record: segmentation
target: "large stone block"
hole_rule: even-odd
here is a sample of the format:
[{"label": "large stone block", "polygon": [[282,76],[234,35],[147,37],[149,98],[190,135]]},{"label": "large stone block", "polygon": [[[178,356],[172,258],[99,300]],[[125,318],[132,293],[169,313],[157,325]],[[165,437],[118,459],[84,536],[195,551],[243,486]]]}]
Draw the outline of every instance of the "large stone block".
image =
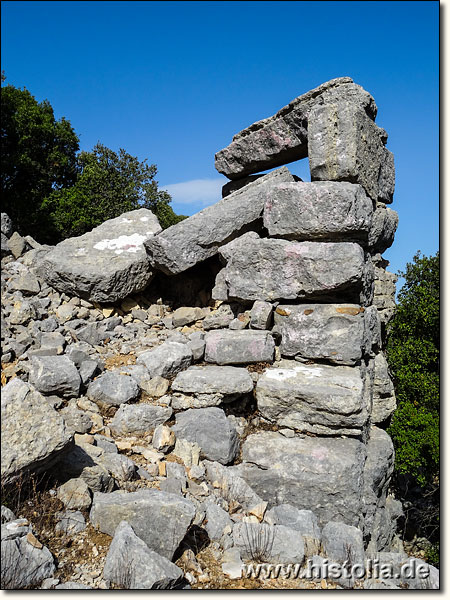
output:
[{"label": "large stone block", "polygon": [[[351,242],[336,243],[332,242],[297,242],[268,238],[260,238],[255,232],[250,232],[220,248],[220,254],[227,263],[225,268],[219,274],[216,282],[222,290],[226,290],[228,298],[244,301],[262,300],[266,301],[300,299],[354,302],[364,304],[370,304],[373,285],[373,267],[370,259],[359,244]],[[214,298],[216,287],[213,292]]]},{"label": "large stone block", "polygon": [[295,361],[282,361],[267,370],[259,377],[255,392],[259,411],[264,417],[281,426],[290,427],[303,432],[325,435],[361,435],[368,421],[370,408],[370,398],[366,392],[364,369],[357,367],[320,365],[315,364],[309,365],[300,364]]},{"label": "large stone block", "polygon": [[245,479],[258,495],[268,502],[270,508],[279,504],[288,503],[300,509],[311,510],[315,513],[321,526],[331,520],[337,520],[357,527],[362,520],[361,510],[362,506],[363,470],[366,453],[365,445],[357,439],[348,438],[300,437],[287,438],[276,432],[261,432],[247,437],[242,448],[242,463],[229,469]]},{"label": "large stone block", "polygon": [[367,242],[368,235],[371,225],[373,210],[373,203],[361,186],[346,182],[297,182],[277,184],[267,191],[267,198],[264,210],[264,225],[268,231],[270,236],[301,241],[321,240],[326,241],[354,241]]},{"label": "large stone block", "polygon": [[384,355],[381,351],[374,359],[374,374],[373,397],[373,402],[371,418],[373,423],[381,423],[390,417],[397,407],[394,386],[390,377],[388,369],[388,365]]},{"label": "large stone block", "polygon": [[2,434],[1,471],[2,483],[7,484],[29,473],[39,473],[51,467],[72,444],[73,440],[73,431],[68,428],[64,420],[47,401],[33,386],[15,378],[2,388],[1,428]]},{"label": "large stone block", "polygon": [[205,361],[221,365],[236,364],[248,364],[260,362],[273,362],[275,346],[274,340],[270,333],[266,331],[250,330],[216,330],[207,332],[205,336],[206,347],[205,348]]},{"label": "large stone block", "polygon": [[364,308],[354,304],[317,304],[283,305],[279,304],[275,312],[275,325],[277,330],[281,335],[280,349],[282,356],[291,357],[297,356],[309,359],[324,359],[336,364],[351,365],[361,361],[362,357],[372,353],[372,347],[378,348],[380,344],[380,328],[379,319],[376,308],[372,307]]},{"label": "large stone block", "polygon": [[377,201],[379,194],[379,187],[378,180],[382,163],[385,159],[385,142],[387,137],[386,132],[375,124],[361,105],[338,98],[336,100],[315,106],[310,113],[308,132],[308,152],[311,176],[312,181],[320,180],[325,181],[348,181],[361,184],[372,200]]},{"label": "large stone block", "polygon": [[265,190],[271,188],[275,182],[291,182],[295,180],[287,168],[283,168],[262,177],[214,204],[169,228],[144,244],[150,259],[151,265],[169,275],[180,273],[217,254],[219,247],[233,239],[252,229],[260,230],[262,226],[262,216],[266,194]]},{"label": "large stone block", "polygon": [[376,105],[370,94],[357,85],[348,76],[329,81],[310,91],[296,98],[271,117],[258,121],[234,136],[231,144],[216,154],[215,165],[217,170],[232,180],[239,179],[262,170],[273,168],[306,157],[308,150],[308,130],[310,126],[310,112],[315,105],[340,100],[360,107],[374,118],[376,114]]},{"label": "large stone block", "polygon": [[177,494],[166,493],[155,489],[142,489],[138,491],[129,493],[121,491],[106,493],[97,492],[94,495],[90,518],[92,525],[104,533],[113,536],[121,521],[126,521],[132,528],[137,536],[146,543],[148,547],[171,561],[176,550],[191,524],[195,514],[195,507],[190,501]]},{"label": "large stone block", "polygon": [[398,224],[398,213],[382,204],[379,204],[374,213],[368,239],[370,249],[372,253],[382,253],[392,245]]},{"label": "large stone block", "polygon": [[153,274],[143,243],[161,230],[158,220],[150,210],[138,209],[109,220],[84,235],[67,239],[60,243],[44,256],[39,266],[40,273],[49,284],[60,292],[81,297],[88,300],[106,303],[114,302],[145,288],[152,278]]}]

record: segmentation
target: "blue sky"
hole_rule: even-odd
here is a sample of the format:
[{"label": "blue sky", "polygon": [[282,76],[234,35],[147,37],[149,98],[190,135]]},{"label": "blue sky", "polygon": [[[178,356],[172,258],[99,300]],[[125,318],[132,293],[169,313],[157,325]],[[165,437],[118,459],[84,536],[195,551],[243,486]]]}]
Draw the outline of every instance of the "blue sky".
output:
[{"label": "blue sky", "polygon": [[[399,212],[400,222],[394,246],[385,253],[393,272],[403,268],[417,250],[433,255],[439,247],[439,2],[421,1],[205,2],[103,2],[81,1],[70,2],[2,1],[2,67],[10,84],[27,87],[38,100],[49,99],[57,117],[66,116],[80,137],[81,148],[89,151],[98,140],[114,150],[121,148],[158,166],[158,182],[172,193],[174,211],[189,215],[218,200],[226,178],[214,171],[214,153],[229,144],[233,135],[255,121],[271,115],[295,97],[332,78],[349,75],[373,95],[378,106],[377,123],[389,132],[388,148],[395,154],[397,187],[392,207]],[[309,173],[307,160],[289,165],[290,170],[308,181]]]}]

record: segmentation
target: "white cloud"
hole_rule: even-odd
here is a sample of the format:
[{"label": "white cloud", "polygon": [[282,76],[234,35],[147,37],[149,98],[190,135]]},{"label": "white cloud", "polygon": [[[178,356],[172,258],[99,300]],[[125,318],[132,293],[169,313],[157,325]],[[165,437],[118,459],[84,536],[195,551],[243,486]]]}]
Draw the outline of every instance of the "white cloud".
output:
[{"label": "white cloud", "polygon": [[219,201],[222,197],[221,187],[226,183],[226,179],[197,179],[184,182],[160,186],[160,189],[165,190],[171,195],[173,202],[186,205],[191,204],[207,206]]}]

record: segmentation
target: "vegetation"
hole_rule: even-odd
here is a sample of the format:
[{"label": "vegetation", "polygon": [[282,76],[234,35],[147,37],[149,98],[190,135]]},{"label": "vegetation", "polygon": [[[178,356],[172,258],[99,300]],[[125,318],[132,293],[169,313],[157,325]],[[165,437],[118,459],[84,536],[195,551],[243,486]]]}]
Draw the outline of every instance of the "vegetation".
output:
[{"label": "vegetation", "polygon": [[118,153],[99,143],[89,152],[79,152],[79,139],[69,121],[64,118],[56,121],[49,101],[38,103],[28,90],[8,85],[1,88],[1,106],[2,114],[1,137],[2,164],[1,171],[3,210],[9,214],[20,233],[30,234],[40,242],[56,243],[68,237],[83,234],[108,219],[116,217],[124,212],[140,208],[147,208],[156,214],[162,227],[166,228],[186,217],[175,214],[170,205],[171,197],[167,192],[159,190],[155,178],[157,171],[156,165],[148,165],[146,160],[141,162],[121,148]]},{"label": "vegetation", "polygon": [[396,479],[399,490],[411,512],[409,518],[418,535],[426,535],[432,540],[437,538],[439,527],[439,358],[440,346],[439,323],[439,253],[430,257],[423,256],[418,252],[411,263],[407,263],[405,273],[400,273],[406,280],[399,294],[399,304],[395,315],[389,326],[387,357],[393,378],[398,404],[388,431],[393,440],[396,452]]}]

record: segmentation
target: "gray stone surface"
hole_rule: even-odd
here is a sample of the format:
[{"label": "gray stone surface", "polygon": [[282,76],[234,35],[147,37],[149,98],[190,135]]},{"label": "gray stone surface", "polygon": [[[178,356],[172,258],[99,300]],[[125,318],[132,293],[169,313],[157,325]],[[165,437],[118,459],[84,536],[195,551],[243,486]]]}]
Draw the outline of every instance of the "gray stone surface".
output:
[{"label": "gray stone surface", "polygon": [[67,510],[59,513],[55,513],[55,518],[57,522],[55,526],[55,531],[59,532],[63,532],[69,535],[75,534],[85,530],[86,528],[86,522],[83,514],[79,511]]},{"label": "gray stone surface", "polygon": [[63,456],[56,466],[57,474],[61,477],[81,478],[92,492],[100,491],[103,492],[109,492],[113,489],[115,484],[114,479],[106,466],[102,464],[102,458],[105,453],[101,448],[85,443],[77,442],[72,449]]},{"label": "gray stone surface", "polygon": [[375,202],[378,198],[379,190],[378,179],[382,163],[385,159],[385,150],[386,132],[375,124],[373,120],[361,105],[343,98],[337,98],[316,106],[311,110],[308,127],[308,153],[310,168],[311,180],[334,181],[348,181],[361,184],[367,193]]},{"label": "gray stone surface", "polygon": [[293,428],[300,431],[323,435],[361,435],[369,420],[370,400],[366,394],[364,382],[364,371],[357,367],[320,365],[314,364],[306,365],[293,361],[284,360],[269,368],[259,377],[255,391],[258,409],[265,418],[281,426]]},{"label": "gray stone surface", "polygon": [[211,541],[220,541],[224,532],[224,530],[227,526],[231,528],[233,523],[228,513],[221,508],[214,502],[211,500],[207,500],[204,504],[206,522],[204,526]]},{"label": "gray stone surface", "polygon": [[372,422],[376,424],[381,423],[390,417],[395,410],[397,405],[394,387],[389,374],[388,365],[384,354],[381,352],[375,356],[374,363],[373,401],[371,416]]},{"label": "gray stone surface", "polygon": [[1,233],[5,235],[7,238],[11,237],[11,236],[13,232],[13,226],[11,218],[9,217],[7,213],[6,213],[1,212]]},{"label": "gray stone surface", "polygon": [[273,362],[275,343],[270,333],[265,331],[249,330],[236,331],[232,330],[220,330],[207,332],[205,339],[206,344],[205,353],[205,361],[221,365],[236,364],[248,364],[260,362]]},{"label": "gray stone surface", "polygon": [[169,228],[144,244],[148,253],[152,266],[170,275],[180,273],[197,264],[217,254],[219,247],[240,235],[245,231],[262,228],[262,216],[264,203],[262,191],[279,181],[294,181],[294,177],[289,172],[286,167],[275,172],[270,173],[188,218]]},{"label": "gray stone surface", "polygon": [[374,213],[368,239],[368,243],[372,253],[382,253],[392,245],[398,224],[398,213],[382,204],[380,204],[376,209]]},{"label": "gray stone surface", "polygon": [[1,470],[2,482],[6,484],[10,483],[29,472],[39,473],[51,467],[59,458],[61,453],[69,448],[73,440],[73,431],[69,429],[63,419],[45,399],[33,386],[15,378],[8,383],[2,388],[1,427],[2,435]]},{"label": "gray stone surface", "polygon": [[99,302],[114,302],[145,288],[154,276],[142,243],[162,230],[155,215],[147,209],[138,209],[109,220],[84,235],[67,239],[57,245],[44,256],[39,266],[40,275],[54,288],[61,292]]},{"label": "gray stone surface", "polygon": [[1,574],[2,588],[7,590],[22,589],[29,586],[35,587],[41,583],[44,579],[52,576],[55,570],[55,566],[53,558],[47,547],[37,548],[33,547],[27,540],[26,536],[18,538],[3,541],[1,545]]},{"label": "gray stone surface", "polygon": [[89,508],[91,504],[91,495],[88,487],[84,480],[77,478],[69,480],[58,488],[57,492],[57,496],[63,503],[67,509],[76,509],[80,510]]},{"label": "gray stone surface", "polygon": [[136,535],[144,541],[150,549],[171,560],[176,550],[191,524],[195,514],[195,507],[190,501],[179,495],[166,493],[153,489],[142,489],[136,492],[127,493],[122,491],[118,491],[106,494],[102,493],[95,493],[89,521],[103,533],[113,536],[120,521],[127,521],[134,531]]},{"label": "gray stone surface", "polygon": [[195,307],[181,307],[172,312],[172,322],[174,327],[182,327],[189,324],[193,323],[198,320],[203,318],[204,312],[201,308]]},{"label": "gray stone surface", "polygon": [[203,328],[207,331],[212,329],[225,328],[229,326],[234,319],[234,314],[229,304],[223,304],[218,307],[218,309],[211,312],[203,321]]},{"label": "gray stone surface", "polygon": [[108,405],[119,406],[124,403],[134,400],[139,396],[140,390],[139,386],[132,377],[111,371],[106,371],[89,384],[86,394],[89,400],[98,403],[103,403]]},{"label": "gray stone surface", "polygon": [[321,240],[326,241],[352,241],[367,242],[372,220],[373,204],[361,186],[346,182],[299,182],[278,184],[268,191],[264,211],[264,226],[268,229],[269,236],[301,241]]},{"label": "gray stone surface", "polygon": [[143,433],[148,432],[167,421],[172,416],[172,408],[143,403],[140,404],[123,405],[119,408],[110,424],[111,431],[116,435],[124,435],[132,433]]},{"label": "gray stone surface", "polygon": [[297,531],[281,525],[269,525],[265,523],[247,523],[235,523],[233,527],[233,538],[235,546],[239,549],[242,558],[256,562],[265,562],[275,564],[288,564],[290,563],[301,564],[304,558],[304,545],[302,537]]},{"label": "gray stone surface", "polygon": [[334,243],[318,242],[296,242],[270,238],[262,239],[255,232],[250,232],[220,248],[220,254],[227,263],[225,269],[218,274],[226,288],[228,299],[245,300],[261,300],[320,299],[327,298],[327,301],[338,299],[365,304],[370,303],[372,292],[373,269],[370,259],[365,257],[363,249],[358,244],[351,242]]},{"label": "gray stone surface", "polygon": [[227,402],[234,400],[253,391],[253,382],[247,370],[247,369],[228,366],[193,366],[178,374],[172,384],[172,390],[176,392],[192,395],[201,402],[207,402],[211,405],[216,405],[224,401]]},{"label": "gray stone surface", "polygon": [[204,463],[208,479],[213,485],[225,500],[238,502],[246,511],[250,511],[254,507],[260,505],[263,501],[261,497],[252,489],[244,479],[237,474],[234,469],[228,468],[217,462],[205,460]]},{"label": "gray stone surface", "polygon": [[230,463],[236,455],[238,450],[238,437],[235,428],[227,418],[223,410],[216,407],[210,407],[208,408],[192,409],[176,414],[176,424],[172,428],[177,438],[185,439],[190,442],[194,442],[198,444],[204,457],[210,460],[226,464]]},{"label": "gray stone surface", "polygon": [[[403,577],[400,578],[400,582],[407,585],[407,589],[416,590],[429,590],[440,589],[440,581],[439,570],[435,567],[426,563],[420,559],[412,557],[404,563],[404,572]],[[414,572],[416,576],[411,576]]]},{"label": "gray stone surface", "polygon": [[356,564],[364,565],[364,559],[365,557],[362,531],[356,527],[337,521],[330,521],[322,528],[322,544],[325,555],[332,560],[342,564],[346,561],[353,565]]},{"label": "gray stone surface", "polygon": [[1,524],[7,523],[16,519],[16,517],[12,511],[7,507],[3,505],[1,505]]},{"label": "gray stone surface", "polygon": [[250,314],[250,328],[255,329],[270,329],[272,318],[273,311],[273,307],[270,303],[262,301],[256,300],[253,305]]},{"label": "gray stone surface", "polygon": [[386,203],[392,203],[395,186],[395,174],[394,155],[385,147],[381,159],[381,167],[378,180],[378,201]]},{"label": "gray stone surface", "polygon": [[149,548],[146,543],[135,534],[132,527],[126,521],[122,521],[117,527],[107,555],[102,577],[110,584],[112,583],[123,589],[172,589],[179,586],[183,578],[183,571],[169,560]]},{"label": "gray stone surface", "polygon": [[29,381],[40,392],[46,394],[58,394],[68,398],[78,396],[80,388],[81,380],[79,373],[74,364],[67,356],[32,356],[30,362]]},{"label": "gray stone surface", "polygon": [[292,530],[298,531],[302,536],[305,548],[305,554],[308,556],[319,553],[321,540],[321,531],[318,523],[317,518],[311,510],[301,510],[289,504],[282,504],[273,507],[265,513],[264,520],[270,525],[282,525]]},{"label": "gray stone surface", "polygon": [[262,170],[268,169],[307,157],[308,151],[308,130],[311,126],[310,119],[310,111],[316,104],[320,105],[325,102],[331,102],[337,98],[366,109],[374,118],[376,114],[376,106],[372,97],[359,86],[353,83],[351,78],[343,77],[329,81],[291,101],[288,105],[279,110],[275,115],[257,122],[235,135],[231,144],[216,154],[215,161],[216,169],[230,179],[239,179]]},{"label": "gray stone surface", "polygon": [[173,431],[168,427],[164,425],[160,424],[155,428],[152,439],[152,446],[157,450],[161,452],[165,453],[169,451],[174,448],[175,442],[175,435]]},{"label": "gray stone surface", "polygon": [[274,317],[277,328],[281,335],[280,349],[282,356],[291,357],[299,356],[308,359],[324,359],[332,363],[344,365],[353,365],[361,361],[362,357],[371,353],[373,345],[380,345],[380,339],[379,322],[375,324],[375,334],[371,325],[374,319],[378,321],[377,311],[372,308],[364,308],[354,304],[316,304],[284,305],[280,304],[276,309]]},{"label": "gray stone surface", "polygon": [[16,231],[15,231],[7,241],[7,245],[15,259],[20,257],[25,252],[27,247],[27,243],[25,239]]},{"label": "gray stone surface", "polygon": [[188,345],[177,342],[172,342],[168,341],[155,348],[142,353],[138,357],[136,361],[138,365],[144,365],[147,369],[151,377],[160,376],[167,378],[187,368],[192,363],[192,351]]},{"label": "gray stone surface", "polygon": [[260,432],[247,437],[242,448],[242,463],[229,469],[245,479],[250,486],[258,495],[269,503],[269,507],[288,502],[300,509],[312,510],[316,515],[320,525],[332,520],[339,520],[357,527],[362,520],[362,474],[366,452],[365,445],[358,440],[349,438],[301,437],[287,438],[277,432]]}]

